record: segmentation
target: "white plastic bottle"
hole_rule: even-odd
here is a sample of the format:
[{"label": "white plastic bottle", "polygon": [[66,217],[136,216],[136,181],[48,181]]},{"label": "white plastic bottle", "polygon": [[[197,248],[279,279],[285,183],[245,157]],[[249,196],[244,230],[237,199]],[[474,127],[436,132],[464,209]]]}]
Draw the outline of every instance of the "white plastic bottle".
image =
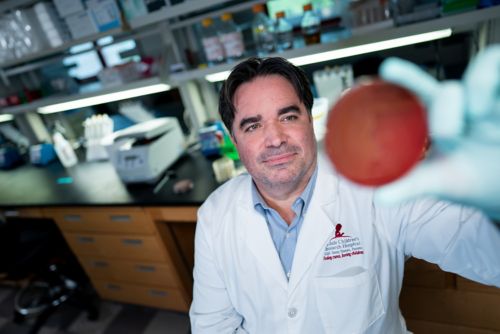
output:
[{"label": "white plastic bottle", "polygon": [[210,18],[205,18],[202,22],[202,39],[201,39],[206,59],[209,66],[221,63],[225,61],[224,49],[222,44],[217,33],[217,29],[215,28],[213,20]]},{"label": "white plastic bottle", "polygon": [[231,13],[224,13],[221,17],[222,22],[219,29],[219,37],[224,49],[225,56],[227,61],[230,62],[237,59],[242,57],[244,55],[245,49],[243,40],[243,36],[238,26],[234,23],[233,18]]},{"label": "white plastic bottle", "polygon": [[54,146],[57,155],[63,166],[67,168],[76,165],[78,159],[70,143],[65,139],[61,133],[55,132],[53,136]]},{"label": "white plastic bottle", "polygon": [[308,3],[303,6],[304,13],[301,22],[301,27],[304,40],[306,45],[316,44],[321,42],[320,33],[321,18],[314,12],[311,3]]},{"label": "white plastic bottle", "polygon": [[275,27],[276,43],[277,49],[279,52],[293,48],[293,26],[286,20],[284,11],[280,11],[276,13],[276,22]]},{"label": "white plastic bottle", "polygon": [[274,30],[273,22],[268,17],[265,13],[265,9],[264,4],[255,4],[252,9],[254,14],[254,16],[252,23],[252,31],[254,40],[256,47],[257,55],[261,57],[269,54],[275,51]]}]

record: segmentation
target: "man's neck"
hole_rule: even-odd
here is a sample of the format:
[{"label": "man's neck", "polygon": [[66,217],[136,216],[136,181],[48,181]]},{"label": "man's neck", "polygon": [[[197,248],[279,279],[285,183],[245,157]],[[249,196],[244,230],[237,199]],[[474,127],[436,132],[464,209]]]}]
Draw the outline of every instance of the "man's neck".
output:
[{"label": "man's neck", "polygon": [[282,186],[278,188],[275,187],[271,188],[260,186],[256,184],[257,189],[267,205],[277,211],[284,220],[285,220],[289,226],[293,220],[295,213],[292,208],[292,206],[295,201],[302,193],[308,185],[316,167],[314,166],[308,174],[303,179],[299,184],[287,187]]},{"label": "man's neck", "polygon": [[277,211],[279,215],[283,218],[288,225],[290,225],[295,217],[295,213],[292,209],[292,205],[293,203],[299,195],[295,196],[295,197],[291,196],[283,200],[278,199],[278,200],[269,197],[263,196],[264,200],[266,201],[267,205]]}]

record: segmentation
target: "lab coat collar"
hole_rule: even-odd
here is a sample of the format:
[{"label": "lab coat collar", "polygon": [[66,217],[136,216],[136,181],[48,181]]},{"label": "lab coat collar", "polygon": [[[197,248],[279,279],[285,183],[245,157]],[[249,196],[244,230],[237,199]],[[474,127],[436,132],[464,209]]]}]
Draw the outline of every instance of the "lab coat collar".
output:
[{"label": "lab coat collar", "polygon": [[298,239],[295,252],[289,284],[289,293],[293,292],[308,270],[318,257],[322,256],[321,252],[325,246],[326,241],[330,239],[334,233],[335,219],[334,215],[338,208],[333,208],[336,202],[338,191],[337,192],[338,180],[334,175],[334,172],[319,160],[318,177],[308,210],[305,214],[303,224]]},{"label": "lab coat collar", "polygon": [[334,220],[332,207],[336,200],[337,178],[333,176],[334,171],[319,159],[317,182],[299,235],[295,253],[290,281],[288,281],[284,272],[277,252],[264,217],[253,208],[251,193],[251,177],[248,178],[248,182],[238,204],[242,214],[242,227],[245,232],[244,237],[251,252],[255,255],[256,259],[279,284],[283,289],[288,290],[290,294],[296,287],[316,258],[320,253],[327,239],[331,237],[334,229]]},{"label": "lab coat collar", "polygon": [[251,178],[248,178],[249,182],[244,196],[242,196],[239,206],[241,210],[242,222],[242,227],[245,232],[244,237],[247,246],[255,257],[257,262],[272,276],[285,291],[288,283],[276,249],[273,242],[265,219],[253,206],[251,194]]}]

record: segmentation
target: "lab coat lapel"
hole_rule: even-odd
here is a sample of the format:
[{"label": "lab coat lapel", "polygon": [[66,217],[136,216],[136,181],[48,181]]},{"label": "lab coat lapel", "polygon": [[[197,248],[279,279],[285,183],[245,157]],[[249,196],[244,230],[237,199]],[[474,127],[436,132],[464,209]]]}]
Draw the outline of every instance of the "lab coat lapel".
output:
[{"label": "lab coat lapel", "polygon": [[293,292],[307,271],[314,262],[320,255],[326,241],[331,238],[334,231],[335,215],[334,205],[336,200],[336,193],[337,179],[330,174],[324,174],[320,165],[315,188],[300,231],[295,251],[291,275],[289,283],[289,293]]},{"label": "lab coat lapel", "polygon": [[287,288],[287,280],[278,255],[270,234],[265,218],[261,215],[252,207],[247,203],[252,203],[250,198],[240,204],[240,208],[244,214],[242,223],[244,227],[245,233],[244,237],[247,245],[255,256],[256,262],[266,270],[273,278],[277,280],[282,287],[286,290]]}]

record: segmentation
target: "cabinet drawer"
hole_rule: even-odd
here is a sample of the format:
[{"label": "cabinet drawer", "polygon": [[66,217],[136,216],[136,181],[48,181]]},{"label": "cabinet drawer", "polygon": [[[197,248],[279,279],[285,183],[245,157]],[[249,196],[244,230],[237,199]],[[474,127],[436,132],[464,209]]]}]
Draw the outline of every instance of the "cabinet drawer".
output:
[{"label": "cabinet drawer", "polygon": [[80,261],[88,274],[92,279],[103,280],[108,280],[153,285],[171,288],[175,288],[179,287],[177,276],[176,272],[170,264],[166,262],[162,263],[135,262],[107,259],[102,258],[80,257]]},{"label": "cabinet drawer", "polygon": [[73,232],[104,232],[121,233],[125,234],[129,233],[152,234],[155,232],[154,224],[149,216],[140,208],[122,208],[108,207],[106,208],[74,208],[45,210],[45,214],[55,220],[61,230]]},{"label": "cabinet drawer", "polygon": [[187,312],[189,307],[189,301],[185,298],[180,290],[174,289],[150,287],[130,284],[126,284],[109,281],[93,280],[94,286],[101,298],[114,300],[124,302],[174,310],[178,311]]},{"label": "cabinet drawer", "polygon": [[1,213],[4,217],[9,218],[44,218],[41,208],[32,207],[30,208],[21,208],[3,209]]},{"label": "cabinet drawer", "polygon": [[183,222],[189,223],[193,223],[197,221],[197,215],[198,207],[157,207],[146,209],[149,213],[153,220],[157,221],[174,222],[180,223]]},{"label": "cabinet drawer", "polygon": [[77,233],[63,233],[73,252],[80,256],[91,255],[101,257],[128,260],[142,260],[150,262],[163,262],[167,260],[165,250],[163,246],[155,236],[132,236],[100,235]]}]

